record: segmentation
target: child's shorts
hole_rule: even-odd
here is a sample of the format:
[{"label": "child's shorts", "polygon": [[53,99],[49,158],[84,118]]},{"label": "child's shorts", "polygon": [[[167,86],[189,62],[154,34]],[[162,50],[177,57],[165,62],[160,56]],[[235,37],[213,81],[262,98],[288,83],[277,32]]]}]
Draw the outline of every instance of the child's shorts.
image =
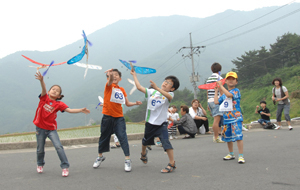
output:
[{"label": "child's shorts", "polygon": [[243,140],[242,127],[242,122],[234,122],[236,123],[225,124],[222,128],[222,140],[226,142],[234,142],[239,140]]},{"label": "child's shorts", "polygon": [[223,112],[219,111],[219,104],[215,104],[214,102],[208,102],[208,105],[212,115],[212,117],[219,116],[223,116]]},{"label": "child's shorts", "polygon": [[159,137],[161,142],[164,149],[165,150],[169,149],[173,149],[173,148],[169,140],[167,125],[168,127],[168,122],[165,122],[161,125],[154,125],[147,122],[145,124],[145,130],[144,137],[142,141],[142,143],[144,146],[151,145],[155,145],[154,140],[155,137]]}]

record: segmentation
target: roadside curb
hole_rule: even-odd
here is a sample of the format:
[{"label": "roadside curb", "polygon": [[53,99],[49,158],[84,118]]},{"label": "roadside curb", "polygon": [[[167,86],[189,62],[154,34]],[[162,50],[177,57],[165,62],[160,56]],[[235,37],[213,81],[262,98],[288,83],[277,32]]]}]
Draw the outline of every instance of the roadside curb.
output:
[{"label": "roadside curb", "polygon": [[[8,143],[0,143],[0,150],[7,150],[22,149],[34,148],[38,147],[36,141],[30,141],[26,142]],[[89,144],[98,143],[99,139],[99,137],[86,137],[84,138],[62,139],[61,142],[63,146],[79,145],[84,144]],[[136,133],[134,134],[128,134],[127,137],[129,141],[134,140],[140,140],[144,137],[144,133]],[[255,123],[251,124],[245,124],[246,128],[250,130],[262,128],[262,127],[263,126],[258,123]],[[45,147],[53,147],[52,143],[48,138],[46,141]],[[298,125],[300,125],[300,120],[292,120],[291,123],[293,126]],[[282,126],[287,126],[286,122],[282,120]],[[114,140],[112,136],[110,142],[114,142]],[[209,131],[212,131],[211,127]]]}]

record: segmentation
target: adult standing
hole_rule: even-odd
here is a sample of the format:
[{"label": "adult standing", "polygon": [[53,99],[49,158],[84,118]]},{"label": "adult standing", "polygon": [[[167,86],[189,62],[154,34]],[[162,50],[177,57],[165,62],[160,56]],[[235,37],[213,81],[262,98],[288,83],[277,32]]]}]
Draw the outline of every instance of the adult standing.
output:
[{"label": "adult standing", "polygon": [[273,96],[272,94],[272,99],[275,105],[276,101],[277,103],[277,109],[276,118],[278,126],[274,129],[279,129],[283,126],[281,126],[281,121],[282,111],[284,111],[285,120],[287,121],[288,126],[289,130],[292,130],[294,128],[291,126],[289,113],[290,109],[290,101],[288,98],[289,96],[288,91],[286,87],[282,85],[282,81],[281,78],[276,78],[274,79],[273,79],[272,83],[275,87],[272,90]]},{"label": "adult standing", "polygon": [[194,120],[195,124],[196,122],[197,129],[198,129],[204,124],[205,129],[207,134],[211,134],[210,130],[209,132],[209,127],[208,118],[206,116],[207,114],[205,110],[202,106],[198,99],[194,99],[191,103],[192,107],[189,108],[189,113]]}]

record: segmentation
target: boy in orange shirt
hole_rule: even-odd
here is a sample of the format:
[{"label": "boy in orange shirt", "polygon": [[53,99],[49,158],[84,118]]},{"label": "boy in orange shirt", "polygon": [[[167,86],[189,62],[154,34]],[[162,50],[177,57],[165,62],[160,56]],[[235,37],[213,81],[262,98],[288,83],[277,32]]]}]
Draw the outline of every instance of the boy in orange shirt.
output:
[{"label": "boy in orange shirt", "polygon": [[129,102],[127,95],[124,88],[118,86],[118,84],[121,80],[121,72],[116,69],[111,69],[106,71],[108,80],[105,87],[104,94],[104,101],[102,113],[103,114],[100,131],[101,131],[101,135],[99,139],[98,153],[99,153],[97,158],[93,165],[94,168],[98,168],[105,159],[102,152],[109,152],[109,148],[110,138],[114,132],[119,140],[121,146],[123,150],[125,157],[125,171],[130,172],[131,170],[131,163],[127,136],[125,118],[124,120],[121,104],[125,104],[129,107],[142,104],[143,103],[139,101],[133,102]]}]

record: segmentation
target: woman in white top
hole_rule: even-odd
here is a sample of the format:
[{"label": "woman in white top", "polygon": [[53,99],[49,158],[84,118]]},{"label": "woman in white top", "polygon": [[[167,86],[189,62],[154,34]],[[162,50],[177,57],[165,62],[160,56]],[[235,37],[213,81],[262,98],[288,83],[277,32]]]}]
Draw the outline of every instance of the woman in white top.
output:
[{"label": "woman in white top", "polygon": [[281,78],[275,78],[272,82],[273,86],[274,84],[275,86],[272,90],[273,96],[272,94],[272,99],[274,103],[274,104],[278,103],[277,107],[277,111],[276,116],[278,126],[274,129],[279,129],[283,126],[281,126],[281,120],[282,112],[284,109],[284,114],[286,121],[288,125],[289,130],[291,130],[294,128],[291,126],[289,113],[290,109],[290,101],[288,98],[289,96],[287,88],[284,86],[282,86],[282,82]]},{"label": "woman in white top", "polygon": [[191,104],[192,104],[192,107],[189,108],[189,113],[194,120],[198,129],[204,124],[205,129],[207,134],[211,134],[211,132],[209,130],[209,125],[208,120],[206,116],[206,112],[205,110],[200,103],[199,100],[195,99],[194,99]]}]

